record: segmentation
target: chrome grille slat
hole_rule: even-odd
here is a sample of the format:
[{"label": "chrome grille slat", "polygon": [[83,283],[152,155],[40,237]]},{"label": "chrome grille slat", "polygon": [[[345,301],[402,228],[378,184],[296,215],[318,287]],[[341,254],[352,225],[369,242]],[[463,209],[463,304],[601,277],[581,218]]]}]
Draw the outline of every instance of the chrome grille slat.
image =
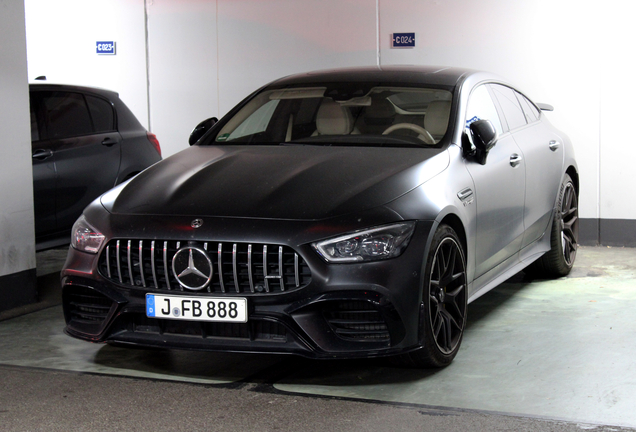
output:
[{"label": "chrome grille slat", "polygon": [[279,245],[278,256],[278,263],[279,269],[280,285],[281,291],[285,291],[284,283],[284,279],[283,258],[283,247]]},{"label": "chrome grille slat", "polygon": [[163,254],[164,274],[167,287],[168,290],[171,290],[171,287],[169,279],[168,262],[167,254],[168,250],[168,242],[164,240]]},{"label": "chrome grille slat", "polygon": [[240,289],[238,277],[237,254],[237,244],[235,243],[233,244],[232,253],[232,262],[233,270],[234,282],[235,288],[237,293],[240,293]]},{"label": "chrome grille slat", "polygon": [[127,246],[127,251],[128,269],[128,273],[130,280],[130,284],[134,286],[135,285],[134,281],[133,272],[132,251],[132,241],[128,239]]},{"label": "chrome grille slat", "polygon": [[267,245],[263,245],[263,272],[264,282],[265,292],[269,292],[268,270],[267,255]]},{"label": "chrome grille slat", "polygon": [[[176,250],[179,250],[181,247],[181,242],[177,241],[179,242],[176,242]],[[181,291],[185,290],[184,289],[183,286],[179,283],[178,285]],[[170,267],[172,267],[171,265]]]},{"label": "chrome grille slat", "polygon": [[218,243],[218,269],[219,281],[222,294],[223,293],[225,293],[222,265],[222,243]]},{"label": "chrome grille slat", "polygon": [[159,286],[156,272],[155,253],[155,241],[151,241],[151,258],[152,274],[154,282],[155,288],[159,290]]},{"label": "chrome grille slat", "polygon": [[146,283],[144,273],[145,273],[144,269],[143,252],[143,240],[139,240],[139,265],[140,273],[142,284],[144,288],[146,287]]},{"label": "chrome grille slat", "polygon": [[148,240],[138,239],[114,239],[107,244],[98,262],[98,270],[103,277],[115,284],[134,289],[171,290],[189,291],[181,286],[173,273],[172,264],[173,258],[179,248],[191,245],[207,251],[214,269],[210,283],[205,289],[210,293],[229,295],[266,295],[270,293],[280,293],[302,288],[311,282],[311,273],[307,264],[297,252],[285,245],[259,243],[175,241],[159,239]]},{"label": "chrome grille slat", "polygon": [[252,244],[248,244],[248,260],[247,264],[248,268],[248,273],[250,289],[251,292],[254,293],[253,273],[252,270]]},{"label": "chrome grille slat", "polygon": [[107,246],[106,249],[106,256],[107,274],[108,278],[112,278],[111,268],[110,263],[110,246]]},{"label": "chrome grille slat", "polygon": [[119,282],[123,284],[122,272],[121,271],[121,266],[120,245],[120,241],[118,240],[116,244],[116,250],[117,266],[119,281]]}]

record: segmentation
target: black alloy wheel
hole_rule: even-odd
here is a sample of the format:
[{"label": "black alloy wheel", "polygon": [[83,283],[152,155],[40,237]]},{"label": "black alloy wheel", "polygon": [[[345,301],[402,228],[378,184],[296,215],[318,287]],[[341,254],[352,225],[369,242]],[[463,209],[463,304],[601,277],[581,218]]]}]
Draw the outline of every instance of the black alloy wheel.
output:
[{"label": "black alloy wheel", "polygon": [[430,324],[435,342],[441,353],[449,355],[455,352],[460,344],[466,321],[466,271],[462,251],[457,241],[450,236],[443,239],[439,245],[435,254],[428,292]]},{"label": "black alloy wheel", "polygon": [[550,278],[562,277],[569,274],[574,264],[578,247],[579,224],[578,211],[578,192],[570,176],[566,173],[560,187],[557,205],[551,230],[551,249],[524,271],[532,276]]},{"label": "black alloy wheel", "polygon": [[578,226],[579,222],[578,215],[578,198],[573,184],[570,180],[565,186],[560,212],[561,238],[562,251],[565,264],[570,268],[573,266],[576,256],[578,245]]},{"label": "black alloy wheel", "polygon": [[420,324],[420,335],[421,347],[414,351],[396,358],[398,364],[408,366],[421,368],[432,367],[444,367],[451,363],[459,350],[467,320],[467,289],[466,258],[460,241],[454,230],[449,225],[440,225],[433,237],[425,268],[425,277],[423,285]]}]

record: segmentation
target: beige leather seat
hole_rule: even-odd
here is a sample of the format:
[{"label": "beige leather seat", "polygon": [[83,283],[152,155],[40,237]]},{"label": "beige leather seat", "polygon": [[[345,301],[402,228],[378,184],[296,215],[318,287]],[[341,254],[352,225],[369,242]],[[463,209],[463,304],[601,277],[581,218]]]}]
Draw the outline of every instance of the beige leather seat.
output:
[{"label": "beige leather seat", "polygon": [[316,118],[316,125],[317,129],[311,136],[326,135],[344,135],[352,133],[354,126],[353,116],[348,108],[341,105],[329,98],[325,98],[318,110]]}]

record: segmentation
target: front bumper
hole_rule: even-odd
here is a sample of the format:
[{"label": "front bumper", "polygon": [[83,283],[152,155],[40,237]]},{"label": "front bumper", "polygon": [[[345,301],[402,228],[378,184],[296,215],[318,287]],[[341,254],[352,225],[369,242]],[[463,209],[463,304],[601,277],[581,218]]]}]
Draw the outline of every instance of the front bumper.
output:
[{"label": "front bumper", "polygon": [[[248,302],[248,323],[212,323],[150,318],[146,316],[145,294],[167,294],[153,286],[139,287],[109,279],[99,267],[98,257],[71,249],[62,276],[64,313],[67,324],[66,333],[83,340],[142,346],[218,351],[269,353],[290,353],[315,358],[348,358],[386,356],[410,351],[420,346],[419,329],[423,260],[433,222],[418,222],[411,242],[402,255],[394,259],[365,263],[327,264],[308,246],[289,245],[301,255],[311,272],[311,279],[306,285],[294,290],[279,292],[249,292],[240,294]],[[174,290],[171,294],[193,296],[233,297],[237,293],[205,293]]]}]

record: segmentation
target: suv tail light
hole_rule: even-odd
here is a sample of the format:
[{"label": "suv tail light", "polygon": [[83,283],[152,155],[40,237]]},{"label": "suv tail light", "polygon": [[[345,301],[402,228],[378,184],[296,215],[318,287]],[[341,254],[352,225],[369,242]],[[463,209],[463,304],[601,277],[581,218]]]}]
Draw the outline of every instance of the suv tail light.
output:
[{"label": "suv tail light", "polygon": [[160,144],[155,134],[148,132],[147,131],[147,135],[148,139],[150,142],[155,148],[159,155],[159,156],[163,155],[161,153],[161,149]]}]

